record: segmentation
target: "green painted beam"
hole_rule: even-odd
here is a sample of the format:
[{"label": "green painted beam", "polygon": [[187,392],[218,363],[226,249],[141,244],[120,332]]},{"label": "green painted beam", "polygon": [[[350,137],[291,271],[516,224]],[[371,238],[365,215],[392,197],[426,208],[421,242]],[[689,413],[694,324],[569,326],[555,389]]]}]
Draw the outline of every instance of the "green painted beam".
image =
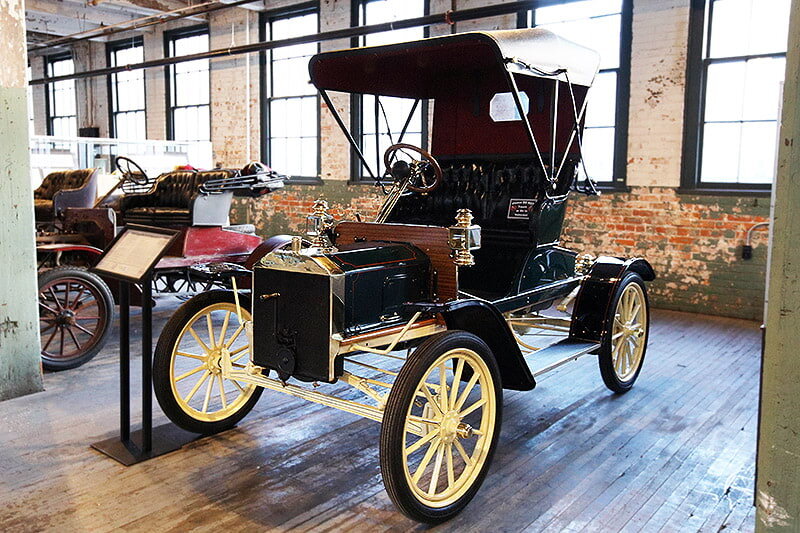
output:
[{"label": "green painted beam", "polygon": [[3,0],[0,4],[0,94],[0,400],[6,399],[42,390],[42,382],[39,343],[33,201],[29,167],[29,158],[26,75],[25,30],[24,8],[22,0]]},{"label": "green painted beam", "polygon": [[769,279],[765,350],[763,364],[756,492],[756,531],[800,531],[800,351],[800,214],[800,0],[792,0],[779,156],[779,165],[774,192],[774,205]]}]

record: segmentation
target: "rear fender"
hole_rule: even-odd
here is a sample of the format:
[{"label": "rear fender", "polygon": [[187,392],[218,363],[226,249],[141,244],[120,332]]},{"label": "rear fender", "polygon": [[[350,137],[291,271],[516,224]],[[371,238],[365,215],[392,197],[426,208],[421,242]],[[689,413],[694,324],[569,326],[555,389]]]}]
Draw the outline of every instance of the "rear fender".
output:
[{"label": "rear fender", "polygon": [[487,343],[499,365],[503,389],[520,390],[530,390],[534,388],[536,383],[521,352],[517,342],[502,314],[490,303],[480,300],[459,300],[447,304],[440,312],[445,320],[448,329],[455,329],[469,332],[477,336]]},{"label": "rear fender", "polygon": [[602,342],[607,331],[611,326],[612,316],[611,308],[613,297],[618,286],[625,274],[629,272],[634,272],[640,275],[644,281],[651,281],[656,278],[653,268],[647,261],[641,258],[622,259],[611,257],[601,256],[596,260],[589,273],[582,282],[574,304],[573,317],[570,332],[570,337],[591,342]]}]

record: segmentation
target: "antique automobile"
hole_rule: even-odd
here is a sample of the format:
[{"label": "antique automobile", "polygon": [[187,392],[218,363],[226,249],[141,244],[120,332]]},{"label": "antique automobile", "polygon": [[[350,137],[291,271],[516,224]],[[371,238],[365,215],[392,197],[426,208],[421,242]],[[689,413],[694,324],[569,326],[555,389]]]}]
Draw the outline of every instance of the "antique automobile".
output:
[{"label": "antique automobile", "polygon": [[[389,192],[374,221],[333,221],[321,200],[308,218],[307,246],[300,235],[264,256],[253,266],[251,291],[238,291],[236,280],[241,271],[231,270],[233,290],[208,292],[191,298],[176,311],[161,333],[154,357],[154,388],[162,409],[176,425],[197,433],[212,433],[232,427],[250,411],[265,388],[380,421],[380,468],[388,494],[403,514],[431,524],[452,518],[473,498],[487,473],[500,434],[503,390],[532,390],[538,377],[586,354],[596,355],[604,384],[617,394],[630,390],[641,370],[648,338],[649,312],[645,282],[655,278],[651,266],[644,259],[604,257],[566,249],[558,244],[569,191],[596,193],[590,180],[577,184],[581,134],[588,90],[598,69],[598,54],[541,29],[464,33],[404,43],[322,53],[310,59],[310,77],[351,143],[356,159]],[[412,100],[404,133],[419,102],[432,101],[431,151],[405,144],[401,133],[383,155],[384,172],[376,174],[331,104],[330,91]]]},{"label": "antique automobile", "polygon": [[[44,367],[50,370],[62,370],[80,366],[95,356],[103,346],[113,321],[117,285],[89,271],[123,224],[140,224],[181,230],[178,239],[156,267],[154,282],[156,291],[178,293],[206,290],[218,282],[201,267],[195,273],[194,266],[216,261],[246,264],[252,252],[259,250],[252,260],[267,252],[251,225],[228,226],[228,212],[233,196],[259,196],[283,185],[283,177],[259,163],[252,163],[240,170],[221,170],[205,171],[183,170],[167,172],[152,180],[137,163],[121,155],[115,159],[121,176],[117,184],[100,199],[96,198],[96,169],[61,171],[48,175],[36,192],[37,234],[41,352]],[[141,301],[137,292],[132,303]]]}]

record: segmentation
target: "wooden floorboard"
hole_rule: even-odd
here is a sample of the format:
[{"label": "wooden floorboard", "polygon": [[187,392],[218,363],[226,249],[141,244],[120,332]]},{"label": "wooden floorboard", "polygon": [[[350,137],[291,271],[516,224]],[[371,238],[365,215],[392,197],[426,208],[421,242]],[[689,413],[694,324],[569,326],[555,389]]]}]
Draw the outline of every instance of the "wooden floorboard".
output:
[{"label": "wooden floorboard", "polygon": [[[505,392],[502,432],[494,463],[479,494],[459,517],[434,529],[445,531],[746,531],[754,530],[753,489],[760,334],[757,323],[655,310],[647,359],[638,383],[628,395],[614,395],[604,388],[592,355],[541,377],[534,392]],[[0,403],[0,531],[306,531],[401,531],[426,529],[397,513],[383,489],[378,458],[379,424],[266,390],[254,411],[233,430],[192,443],[180,451],[127,468],[90,449],[88,444],[118,429],[117,344],[113,340],[95,360],[79,369],[45,375],[45,392]],[[157,332],[180,302],[163,298],[154,312]],[[138,399],[142,388],[134,378],[133,395]],[[167,421],[156,405],[156,424]],[[139,335],[136,316],[133,335]]]}]

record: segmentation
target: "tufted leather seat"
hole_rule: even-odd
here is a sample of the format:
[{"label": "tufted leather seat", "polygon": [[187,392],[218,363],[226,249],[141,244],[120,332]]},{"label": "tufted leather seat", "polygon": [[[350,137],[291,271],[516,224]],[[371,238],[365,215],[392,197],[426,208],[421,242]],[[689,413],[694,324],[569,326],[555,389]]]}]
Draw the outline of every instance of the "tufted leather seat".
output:
[{"label": "tufted leather seat", "polygon": [[97,184],[96,180],[98,169],[78,169],[52,172],[45,177],[41,184],[34,192],[35,217],[37,221],[51,221],[69,207],[92,207],[96,199]]},{"label": "tufted leather seat", "polygon": [[164,173],[157,178],[153,187],[145,193],[125,195],[121,200],[120,207],[125,223],[131,223],[162,226],[192,226],[194,202],[200,194],[200,187],[209,180],[216,179],[227,179],[235,176],[238,172],[234,170],[213,170],[211,171],[175,171]]}]

